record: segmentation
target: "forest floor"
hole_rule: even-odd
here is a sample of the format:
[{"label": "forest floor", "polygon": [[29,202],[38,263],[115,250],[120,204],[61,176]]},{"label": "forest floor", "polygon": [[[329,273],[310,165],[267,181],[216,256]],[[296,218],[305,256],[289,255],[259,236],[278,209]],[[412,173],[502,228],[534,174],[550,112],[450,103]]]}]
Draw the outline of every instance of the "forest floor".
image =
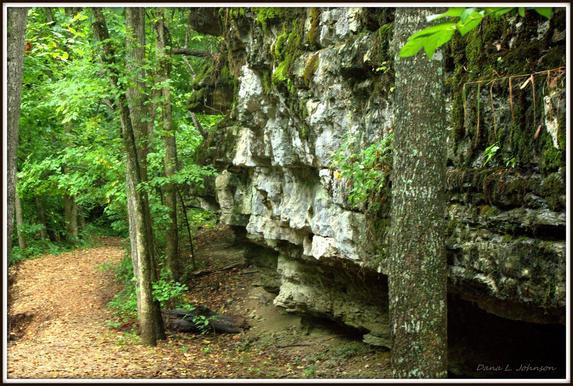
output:
[{"label": "forest floor", "polygon": [[168,339],[153,347],[142,346],[137,335],[131,330],[123,331],[113,328],[113,313],[106,305],[121,288],[111,271],[101,268],[119,262],[124,254],[120,238],[101,238],[98,247],[77,250],[57,255],[46,255],[19,263],[9,270],[9,302],[8,379],[27,378],[132,378],[147,379],[170,378],[218,378],[223,379],[246,378],[390,378],[389,352],[369,346],[329,326],[309,323],[297,316],[286,313],[272,304],[274,295],[265,291],[260,284],[261,277],[257,268],[244,263],[231,268],[226,268],[242,258],[241,248],[231,243],[227,232],[216,229],[203,232],[197,239],[197,259],[205,274],[195,276],[189,284],[189,300],[197,305],[204,305],[220,313],[246,317],[251,328],[239,334],[212,334],[198,335],[168,332]]}]

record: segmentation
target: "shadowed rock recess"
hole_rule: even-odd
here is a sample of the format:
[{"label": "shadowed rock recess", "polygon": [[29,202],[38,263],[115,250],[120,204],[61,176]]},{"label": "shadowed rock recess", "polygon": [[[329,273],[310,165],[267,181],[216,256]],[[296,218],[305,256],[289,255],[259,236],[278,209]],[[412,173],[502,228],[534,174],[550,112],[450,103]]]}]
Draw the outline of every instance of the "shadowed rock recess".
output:
[{"label": "shadowed rock recess", "polygon": [[[248,242],[258,244],[281,280],[274,303],[290,311],[331,319],[361,331],[367,343],[390,346],[385,258],[391,187],[389,181],[368,192],[363,200],[352,200],[354,181],[340,170],[358,160],[362,151],[391,134],[394,123],[393,92],[392,9],[360,8],[322,8],[256,9],[234,8],[219,11],[226,42],[225,65],[234,86],[233,108],[204,148],[205,157],[221,169],[213,188],[223,222],[241,230]],[[447,174],[448,210],[447,244],[449,271],[450,370],[456,375],[542,377],[564,375],[565,327],[565,75],[556,68],[565,65],[564,12],[557,10],[550,21],[529,11],[526,16],[484,21],[482,26],[462,39],[459,35],[445,48],[448,104],[448,170]],[[373,164],[389,178],[389,169],[382,160]],[[518,372],[521,365],[551,367]],[[527,76],[506,77],[540,72],[526,85]],[[508,363],[514,371],[498,371],[496,365],[505,368]]]}]

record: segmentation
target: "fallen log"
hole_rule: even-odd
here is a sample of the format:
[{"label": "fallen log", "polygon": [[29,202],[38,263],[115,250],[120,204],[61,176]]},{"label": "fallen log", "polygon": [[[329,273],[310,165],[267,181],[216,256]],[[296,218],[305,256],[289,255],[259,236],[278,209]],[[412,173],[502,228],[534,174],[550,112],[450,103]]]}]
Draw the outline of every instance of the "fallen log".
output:
[{"label": "fallen log", "polygon": [[238,262],[234,262],[228,265],[219,268],[200,270],[191,272],[192,277],[193,276],[200,276],[208,274],[215,272],[219,272],[229,270],[234,268],[241,267],[245,265],[245,261],[240,261]]},{"label": "fallen log", "polygon": [[[166,310],[162,311],[165,324],[167,329],[178,332],[198,333],[202,333],[206,330],[209,331],[225,333],[239,333],[248,328],[249,326],[245,319],[237,316],[223,315],[215,312],[204,306],[198,306],[191,310],[180,309]],[[205,317],[208,321],[208,325],[204,328],[201,320],[205,320]]]}]

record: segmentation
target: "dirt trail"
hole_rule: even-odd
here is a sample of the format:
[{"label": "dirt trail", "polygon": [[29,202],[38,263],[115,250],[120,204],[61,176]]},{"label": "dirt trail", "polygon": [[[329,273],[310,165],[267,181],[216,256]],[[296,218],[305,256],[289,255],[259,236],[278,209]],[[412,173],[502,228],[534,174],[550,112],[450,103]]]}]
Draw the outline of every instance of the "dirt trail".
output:
[{"label": "dirt trail", "polygon": [[8,347],[8,378],[133,378],[205,377],[214,375],[208,369],[208,357],[199,358],[180,352],[177,337],[173,337],[167,342],[161,342],[157,348],[147,348],[137,344],[137,338],[132,334],[124,334],[109,328],[106,322],[113,317],[105,305],[119,288],[112,275],[101,268],[103,264],[117,263],[124,254],[118,239],[105,238],[101,247],[73,251],[57,255],[47,255],[37,259],[25,261],[20,264],[11,291],[11,303],[10,312],[13,335]]},{"label": "dirt trail", "polygon": [[190,283],[192,293],[190,300],[213,307],[220,303],[219,311],[254,310],[259,317],[252,319],[252,331],[234,335],[197,335],[168,333],[168,339],[151,348],[142,346],[133,332],[123,332],[110,328],[108,321],[114,317],[105,305],[120,288],[111,273],[101,267],[120,261],[124,253],[118,238],[103,238],[99,247],[74,251],[57,255],[47,255],[20,263],[11,275],[9,314],[11,338],[8,343],[8,378],[151,378],[301,378],[306,377],[347,378],[378,377],[386,375],[387,353],[355,348],[356,344],[331,334],[304,332],[300,327],[300,318],[282,314],[272,306],[272,298],[259,287],[253,287],[252,281],[256,279],[252,267],[238,268],[203,276]]}]

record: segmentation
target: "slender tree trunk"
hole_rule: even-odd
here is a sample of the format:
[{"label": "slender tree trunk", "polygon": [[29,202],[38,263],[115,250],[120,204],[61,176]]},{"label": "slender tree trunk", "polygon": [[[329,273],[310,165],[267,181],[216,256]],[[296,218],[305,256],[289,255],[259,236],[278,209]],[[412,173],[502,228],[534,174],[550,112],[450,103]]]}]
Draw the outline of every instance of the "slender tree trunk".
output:
[{"label": "slender tree trunk", "polygon": [[82,7],[66,7],[65,6],[64,11],[67,17],[72,17],[82,10]]},{"label": "slender tree trunk", "polygon": [[20,112],[20,99],[22,78],[24,47],[24,41],[28,8],[6,8],[8,21],[7,32],[7,77],[8,83],[7,92],[8,96],[7,139],[7,240],[7,249],[8,255],[10,255],[13,230],[16,180],[16,158],[18,143],[19,124]]},{"label": "slender tree trunk", "polygon": [[[184,265],[179,256],[179,243],[177,221],[177,194],[176,185],[172,183],[167,183],[164,188],[165,194],[165,204],[169,210],[169,216],[170,220],[166,236],[166,247],[165,251],[167,264],[173,279],[180,282],[183,278],[184,272]],[[173,122],[170,89],[169,84],[161,89],[162,101],[161,105],[163,130],[163,136],[165,148],[164,169],[165,177],[170,178],[175,174],[177,169],[177,154],[175,133]],[[158,8],[158,20],[156,25],[157,35],[157,44],[160,68],[159,73],[159,82],[167,83],[170,78],[171,59],[168,48],[171,44],[169,40],[168,31],[165,25],[164,8]]]},{"label": "slender tree trunk", "polygon": [[[77,212],[78,214],[77,206],[75,201],[75,197],[66,193],[64,196],[64,218],[66,229],[66,238],[70,241],[74,242],[78,240],[78,225]],[[66,123],[64,126],[64,130],[66,146],[73,146],[71,138],[72,138],[71,129],[71,123]],[[63,165],[63,173],[67,175],[70,171],[70,165]]]},{"label": "slender tree trunk", "polygon": [[184,202],[180,189],[177,189],[178,194],[181,205],[186,227],[188,236],[190,252],[192,268],[194,271],[196,268],[196,264],[194,248],[193,239],[190,225],[187,214],[187,209]]},{"label": "slender tree trunk", "polygon": [[15,204],[16,226],[17,233],[19,248],[22,249],[26,249],[27,247],[26,238],[23,232],[23,216],[20,196],[16,190],[15,199]]},{"label": "slender tree trunk", "polygon": [[[147,155],[149,142],[148,137],[148,125],[146,121],[148,110],[145,106],[146,97],[144,80],[145,76],[145,17],[144,8],[126,8],[126,67],[128,78],[127,100],[129,108],[135,150],[134,162],[130,166],[131,175],[136,187],[141,182],[147,181]],[[154,281],[158,280],[158,276],[155,263],[152,222],[147,192],[136,190],[135,201],[136,228],[138,235],[138,266],[140,274],[140,284],[142,288],[151,289]],[[153,300],[152,291],[148,294],[142,292],[140,309],[143,314],[149,314],[148,321],[153,323],[152,331],[155,339],[165,339],[162,321],[158,302]],[[144,340],[151,341],[150,336],[146,336]],[[142,338],[145,336],[142,328]]]},{"label": "slender tree trunk", "polygon": [[77,219],[78,231],[82,230],[85,226],[85,213],[81,208],[77,206]]},{"label": "slender tree trunk", "polygon": [[46,21],[49,23],[53,23],[54,21],[53,13],[52,8],[48,7],[44,7],[46,8],[43,8],[46,18]]},{"label": "slender tree trunk", "polygon": [[[396,78],[395,107],[396,114],[393,175],[392,179],[391,242],[389,260],[389,289],[391,328],[393,334],[392,353],[392,365],[395,378],[439,378],[447,376],[447,265],[444,242],[445,197],[444,193],[446,157],[445,102],[443,87],[443,56],[439,50],[430,61],[422,52],[413,58],[400,58],[396,54],[395,65]],[[438,11],[427,9],[397,8],[394,26],[394,47],[398,50],[412,33],[424,27],[425,17]]]},{"label": "slender tree trunk", "polygon": [[[153,253],[153,240],[149,205],[146,192],[135,189],[141,182],[145,182],[146,178],[145,152],[145,121],[143,111],[143,99],[142,88],[138,87],[138,83],[142,78],[140,72],[143,68],[144,40],[144,13],[142,8],[126,8],[127,32],[126,48],[127,48],[128,95],[121,93],[117,96],[116,107],[119,113],[122,130],[122,136],[127,155],[127,181],[128,203],[132,252],[132,258],[135,258],[134,267],[138,287],[139,303],[138,307],[141,338],[145,345],[156,345],[156,340],[165,338],[159,305],[152,297],[152,283],[157,277]],[[101,9],[93,8],[95,19],[93,27],[98,40],[102,43],[102,58],[104,63],[110,67],[110,80],[112,87],[117,88],[119,75],[115,66],[115,50],[109,38],[109,33]],[[131,112],[128,106],[128,97],[130,101]]]},{"label": "slender tree trunk", "polygon": [[69,241],[77,241],[79,233],[78,230],[78,209],[74,197],[65,193],[64,198],[64,216],[66,227],[67,237]]},{"label": "slender tree trunk", "polygon": [[[126,176],[127,198],[128,226],[129,226],[130,253],[135,281],[135,288],[141,288],[141,282],[139,272],[139,260],[137,244],[138,240],[138,237],[135,220],[136,206],[135,195],[136,193],[134,183],[131,177],[130,163],[128,162],[126,166]],[[136,290],[138,316],[141,316],[141,300],[140,291]]]},{"label": "slender tree trunk", "polygon": [[35,199],[37,218],[39,222],[43,225],[43,227],[40,231],[40,236],[43,240],[48,238],[48,224],[46,220],[45,208],[42,200],[41,197],[37,196],[36,195]]}]

